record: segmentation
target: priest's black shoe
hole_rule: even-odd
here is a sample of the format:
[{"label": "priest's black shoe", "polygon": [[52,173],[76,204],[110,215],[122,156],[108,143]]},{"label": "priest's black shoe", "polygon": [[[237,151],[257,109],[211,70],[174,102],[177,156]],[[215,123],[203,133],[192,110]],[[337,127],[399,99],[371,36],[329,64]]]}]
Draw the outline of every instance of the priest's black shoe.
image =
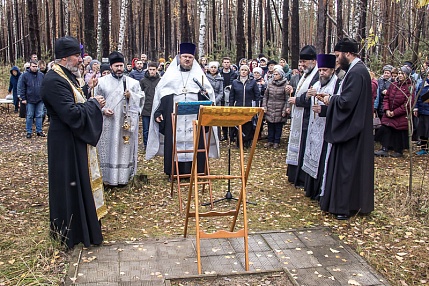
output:
[{"label": "priest's black shoe", "polygon": [[42,137],[46,137],[46,135],[42,132],[37,132],[37,136]]},{"label": "priest's black shoe", "polygon": [[348,220],[350,217],[347,215],[346,215],[339,214],[334,217],[338,220]]},{"label": "priest's black shoe", "polygon": [[374,154],[375,156],[388,157],[389,155],[387,148],[383,147],[383,148],[379,150],[374,152]]},{"label": "priest's black shoe", "polygon": [[397,158],[403,157],[403,154],[398,152],[395,152],[391,154],[390,157]]},{"label": "priest's black shoe", "polygon": [[26,138],[31,138],[32,136],[32,134],[31,133],[27,133]]}]

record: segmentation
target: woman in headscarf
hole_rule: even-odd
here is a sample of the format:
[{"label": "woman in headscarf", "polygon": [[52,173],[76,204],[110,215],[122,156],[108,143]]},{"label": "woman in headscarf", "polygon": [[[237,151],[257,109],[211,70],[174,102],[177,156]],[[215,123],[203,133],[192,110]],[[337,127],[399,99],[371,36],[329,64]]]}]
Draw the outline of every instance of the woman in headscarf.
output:
[{"label": "woman in headscarf", "polygon": [[[249,77],[250,72],[250,68],[246,65],[241,65],[239,71],[239,77],[232,82],[230,96],[230,106],[245,106],[250,107],[255,106],[260,99],[260,91],[258,86],[255,80]],[[251,143],[253,136],[253,125],[251,120],[242,126],[243,134],[242,134],[245,147],[249,147]],[[237,142],[238,145],[238,139]]]},{"label": "woman in headscarf", "polygon": [[268,127],[268,141],[265,145],[266,148],[272,147],[276,149],[279,148],[280,140],[282,133],[283,124],[287,121],[287,116],[290,112],[290,106],[288,102],[289,94],[284,90],[288,82],[285,76],[285,72],[281,66],[274,66],[272,81],[269,82],[264,94],[262,106],[265,112],[265,117]]},{"label": "woman in headscarf", "polygon": [[403,149],[407,148],[408,125],[407,112],[408,104],[410,104],[409,97],[411,96],[412,82],[410,78],[411,69],[405,65],[401,67],[398,73],[397,81],[392,83],[387,90],[383,100],[383,110],[384,114],[380,121],[382,125],[378,131],[382,134],[381,139],[382,149],[373,153],[377,156],[387,157],[389,155],[388,150],[390,146],[394,151],[390,156],[395,158],[402,157]]}]

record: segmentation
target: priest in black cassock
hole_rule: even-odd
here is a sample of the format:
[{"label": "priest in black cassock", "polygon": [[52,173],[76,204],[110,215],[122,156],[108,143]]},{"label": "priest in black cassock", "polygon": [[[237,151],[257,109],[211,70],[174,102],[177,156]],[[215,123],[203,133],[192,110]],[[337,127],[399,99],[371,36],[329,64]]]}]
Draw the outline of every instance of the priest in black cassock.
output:
[{"label": "priest in black cassock", "polygon": [[69,248],[73,248],[77,244],[82,243],[86,246],[102,244],[103,239],[99,220],[108,212],[104,202],[103,186],[95,147],[102,133],[103,118],[101,110],[105,103],[103,96],[96,96],[87,100],[82,91],[76,77],[78,73],[78,65],[82,62],[80,44],[75,38],[67,36],[55,40],[55,62],[51,69],[45,76],[41,88],[42,97],[50,119],[50,124],[48,135],[49,202],[51,235],[62,242]]},{"label": "priest in black cassock", "polygon": [[323,101],[328,105],[325,130],[325,140],[329,143],[324,185],[320,199],[321,209],[336,215],[337,220],[345,220],[356,213],[369,214],[374,208],[374,172],[373,139],[373,127],[372,120],[373,114],[370,76],[366,66],[358,57],[358,43],[352,39],[345,38],[335,45],[335,55],[342,69],[347,72],[341,83],[338,93],[330,97],[326,96]]},{"label": "priest in black cassock", "polygon": [[[157,155],[164,156],[164,173],[172,176],[173,135],[172,120],[172,114],[175,107],[175,103],[180,102],[210,101],[215,102],[215,97],[212,86],[194,57],[196,46],[192,43],[181,43],[179,53],[172,62],[156,87],[152,110],[146,153],[147,161]],[[197,114],[190,114],[188,115],[178,115],[176,125],[176,146],[177,150],[194,150],[193,129],[193,120],[197,119]],[[193,157],[193,153],[178,153],[178,160],[179,174],[190,174]],[[219,157],[219,146],[216,127],[214,128],[210,143],[209,154],[212,157]],[[198,173],[204,172],[205,155],[201,152],[197,154],[198,164]],[[196,81],[203,85],[205,91],[201,90]],[[202,148],[202,135],[200,138],[200,148]]]}]

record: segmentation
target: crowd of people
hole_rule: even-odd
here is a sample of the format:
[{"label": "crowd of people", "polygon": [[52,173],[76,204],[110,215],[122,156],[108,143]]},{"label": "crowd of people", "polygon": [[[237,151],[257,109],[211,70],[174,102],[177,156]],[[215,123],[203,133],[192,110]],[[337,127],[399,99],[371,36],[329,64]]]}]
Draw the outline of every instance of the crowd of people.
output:
[{"label": "crowd of people", "polygon": [[[178,55],[172,59],[152,61],[144,54],[128,63],[120,52],[114,51],[109,55],[108,63],[103,63],[82,52],[80,43],[73,37],[63,37],[55,41],[55,60],[47,64],[33,55],[22,73],[18,67],[12,67],[9,90],[12,94],[16,113],[24,107],[27,139],[32,137],[34,123],[37,136],[45,137],[42,127],[45,114],[49,121],[48,140],[49,190],[51,229],[70,248],[81,242],[86,246],[103,242],[99,220],[107,213],[102,190],[107,187],[127,185],[136,173],[140,115],[142,120],[143,144],[148,160],[157,155],[164,156],[164,173],[169,176],[189,173],[192,163],[192,153],[178,153],[178,171],[172,167],[173,127],[171,116],[177,102],[210,101],[219,106],[259,106],[265,110],[264,123],[268,132],[267,141],[263,146],[268,149],[287,148],[286,160],[288,181],[298,188],[303,188],[306,196],[318,201],[322,210],[334,214],[337,219],[344,220],[355,214],[369,214],[374,208],[374,155],[400,157],[404,149],[408,148],[409,112],[414,114],[415,133],[421,147],[419,155],[427,154],[429,131],[429,87],[428,62],[420,74],[414,73],[409,62],[398,68],[389,65],[383,66],[383,74],[378,80],[359,58],[359,46],[356,41],[346,38],[338,42],[331,54],[317,54],[315,46],[307,45],[300,50],[298,69],[291,69],[283,57],[277,62],[260,54],[256,59],[241,59],[236,66],[228,55],[217,61],[205,58],[195,59],[196,46],[191,43],[180,43]],[[250,121],[243,125],[242,134],[238,134],[237,129],[221,127],[213,132],[209,156],[219,157],[219,141],[238,142],[237,136],[243,136],[244,147],[249,147],[255,131],[254,123]],[[175,138],[177,150],[193,149],[193,121],[197,115],[180,116]],[[290,119],[288,142],[281,142],[284,125]],[[374,137],[373,122],[374,115],[381,119],[381,127],[377,129]],[[382,144],[382,149],[374,153],[374,138]],[[205,156],[200,153],[197,166],[204,167]]]}]

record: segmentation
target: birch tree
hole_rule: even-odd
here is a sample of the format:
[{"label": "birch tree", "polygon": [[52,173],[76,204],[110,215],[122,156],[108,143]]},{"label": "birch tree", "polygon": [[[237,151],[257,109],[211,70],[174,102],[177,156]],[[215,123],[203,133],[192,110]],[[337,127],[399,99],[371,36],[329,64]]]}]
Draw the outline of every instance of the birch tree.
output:
[{"label": "birch tree", "polygon": [[65,35],[69,35],[70,30],[70,26],[69,19],[70,19],[69,12],[69,0],[62,0],[64,5],[64,29]]},{"label": "birch tree", "polygon": [[125,23],[127,8],[126,10],[128,0],[122,0],[120,14],[119,36],[118,45],[118,51],[121,52],[122,52],[124,39],[125,35],[125,27],[126,27]]},{"label": "birch tree", "polygon": [[199,11],[200,16],[199,33],[198,52],[199,57],[205,56],[204,47],[205,47],[206,37],[206,17],[208,1],[206,0],[200,0]]}]

